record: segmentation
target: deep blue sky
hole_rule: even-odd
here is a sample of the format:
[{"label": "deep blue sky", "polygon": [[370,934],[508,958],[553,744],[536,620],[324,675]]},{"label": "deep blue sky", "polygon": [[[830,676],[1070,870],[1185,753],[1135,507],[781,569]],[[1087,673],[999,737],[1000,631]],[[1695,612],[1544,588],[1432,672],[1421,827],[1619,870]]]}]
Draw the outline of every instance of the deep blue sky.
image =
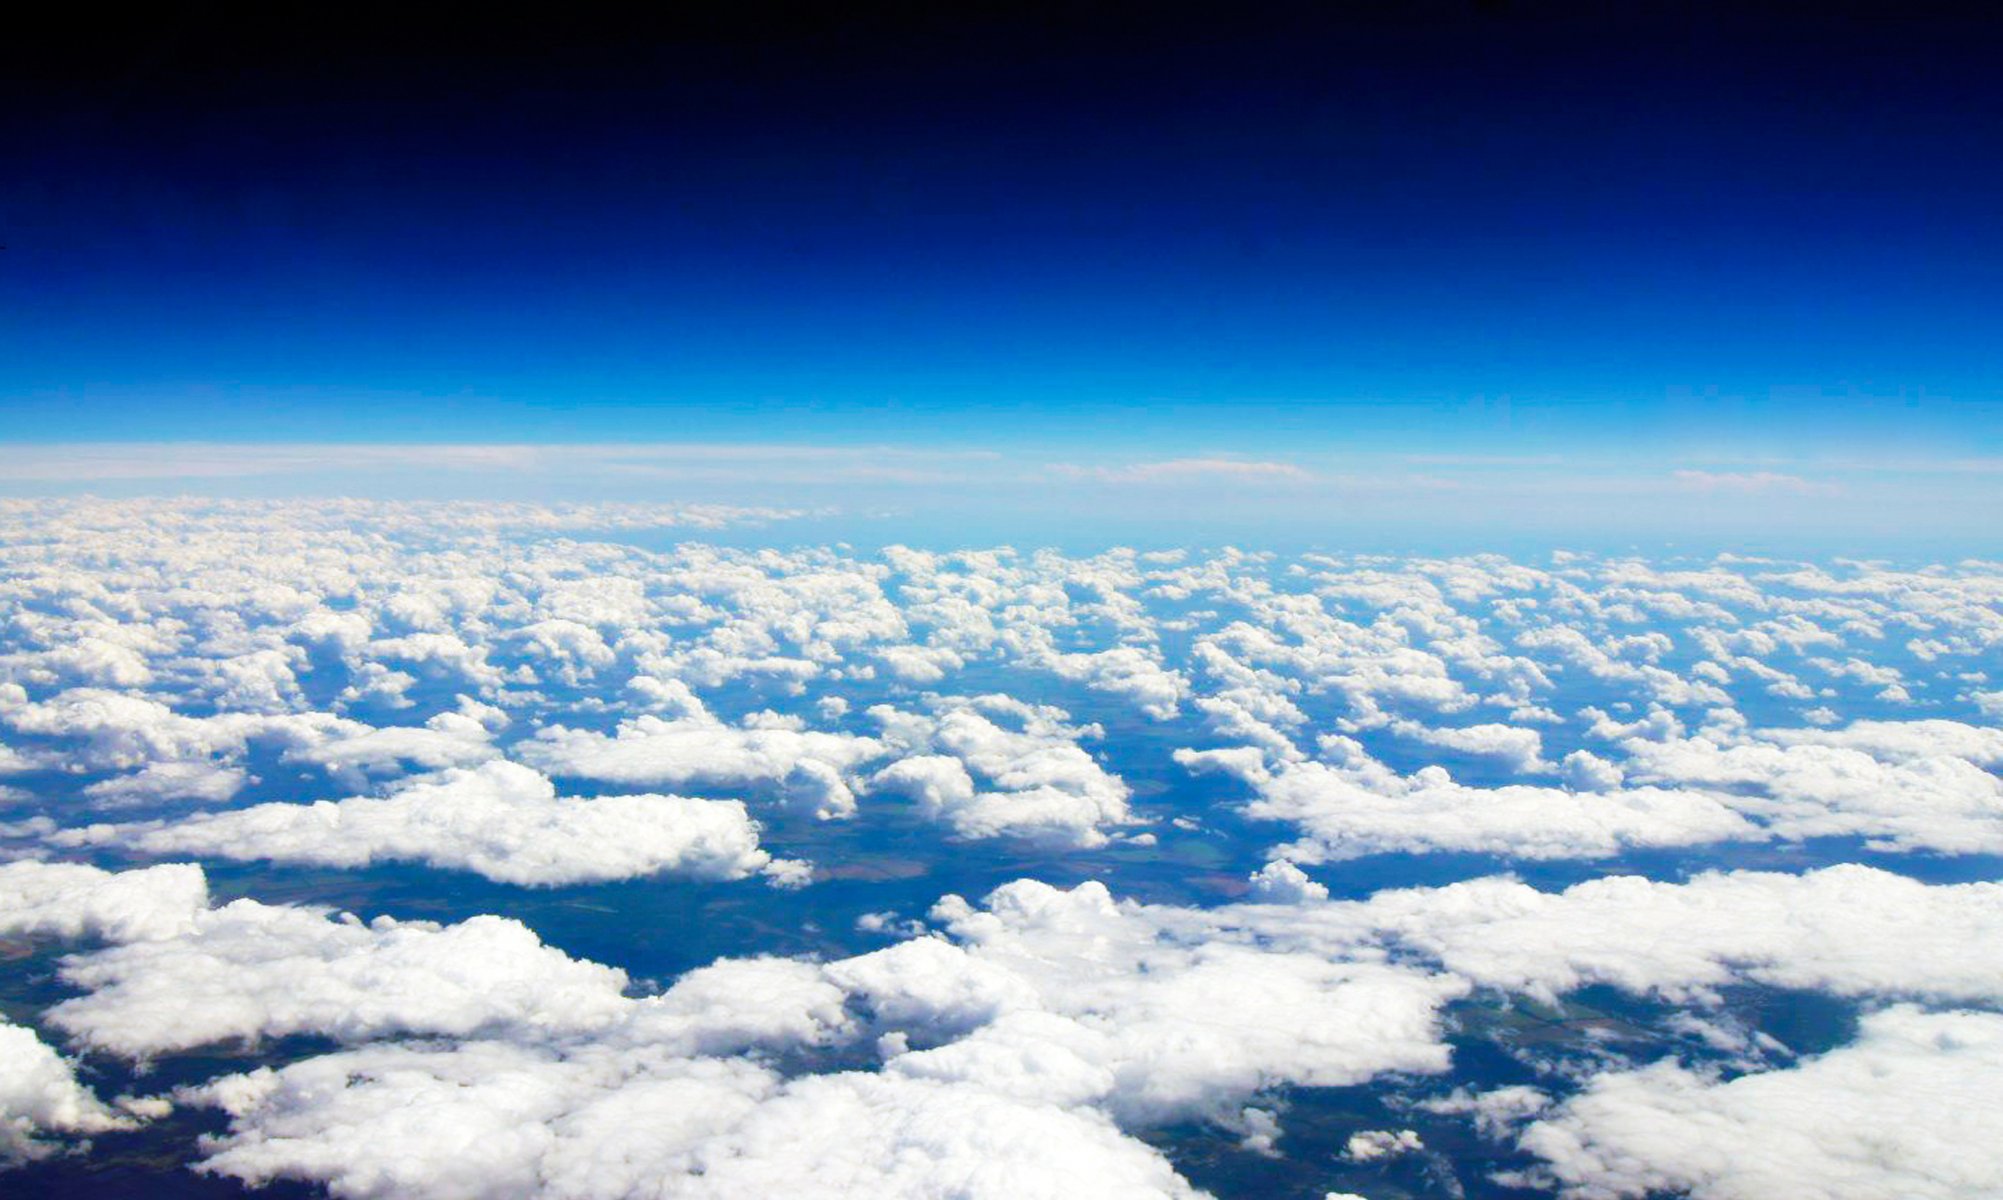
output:
[{"label": "deep blue sky", "polygon": [[1664,8],[1616,18],[1517,4],[1188,13],[1138,6],[1067,17],[1001,8],[814,18],[769,5],[676,25],[325,13],[312,28],[200,15],[113,35],[77,28],[17,41],[6,67],[0,278],[0,439],[695,440],[1115,447],[1137,454],[1479,451],[1969,457],[2003,452],[2003,93],[1999,26],[1877,10]]}]

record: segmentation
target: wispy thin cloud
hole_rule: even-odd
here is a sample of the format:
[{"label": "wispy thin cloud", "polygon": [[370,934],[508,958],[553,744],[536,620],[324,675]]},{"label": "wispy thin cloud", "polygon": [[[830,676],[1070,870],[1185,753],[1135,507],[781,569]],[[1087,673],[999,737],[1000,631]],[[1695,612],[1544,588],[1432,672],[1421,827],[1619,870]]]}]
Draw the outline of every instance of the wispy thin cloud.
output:
[{"label": "wispy thin cloud", "polygon": [[1556,454],[1526,455],[1434,453],[1411,453],[1400,456],[1403,462],[1414,465],[1431,466],[1502,467],[1526,467],[1559,466],[1567,461],[1566,457]]},{"label": "wispy thin cloud", "polygon": [[1066,478],[1118,484],[1159,484],[1211,479],[1244,483],[1293,484],[1314,482],[1318,476],[1294,464],[1284,462],[1202,457],[1193,457],[1131,464],[1082,466],[1074,464],[1054,464],[1049,469],[1051,473]]},{"label": "wispy thin cloud", "polygon": [[468,471],[517,471],[535,466],[539,452],[532,446],[465,445],[144,443],[10,445],[0,457],[0,479],[15,481],[97,481],[240,477],[331,470],[359,471],[409,469]]},{"label": "wispy thin cloud", "polygon": [[1927,474],[1960,474],[2003,475],[2003,457],[1966,457],[1931,459],[1897,458],[1833,461],[1827,464],[1832,469],[1848,472]]},{"label": "wispy thin cloud", "polygon": [[1750,472],[1715,472],[1692,469],[1674,471],[1673,478],[1679,489],[1702,493],[1753,494],[1786,494],[1804,496],[1829,496],[1839,494],[1842,489],[1836,484],[1810,480],[1797,475],[1766,471]]},{"label": "wispy thin cloud", "polygon": [[117,443],[13,444],[0,453],[0,480],[24,482],[97,481],[250,477],[332,471],[546,472],[588,470],[666,478],[763,480],[807,476],[809,481],[876,480],[939,482],[953,479],[951,468],[998,461],[1002,456],[991,451],[848,446],[674,443],[588,444],[121,442]]}]

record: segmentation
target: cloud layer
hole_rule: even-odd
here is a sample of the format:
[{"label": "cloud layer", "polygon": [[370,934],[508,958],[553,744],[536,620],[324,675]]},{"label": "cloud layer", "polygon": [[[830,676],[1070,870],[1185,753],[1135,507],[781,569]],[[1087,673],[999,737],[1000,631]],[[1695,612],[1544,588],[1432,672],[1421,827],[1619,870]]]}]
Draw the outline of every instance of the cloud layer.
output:
[{"label": "cloud layer", "polygon": [[[305,1180],[343,1196],[886,1194],[1195,1196],[1190,1148],[1322,1173],[1335,1194],[1455,1169],[1439,1147],[1490,1138],[1524,1185],[1588,1195],[1964,1194],[1997,1187],[1996,1134],[1972,1098],[1994,1089],[2003,938],[2003,734],[1994,725],[2003,571],[1997,564],[1347,554],[719,546],[657,535],[783,517],[781,511],[197,501],[0,503],[0,930],[35,975],[0,1031],[0,1153],[17,1162],[149,1133],[169,1098],[108,1096],[133,1070],[171,1060],[194,1077],[170,1102],[216,1108],[227,1125],[191,1155],[239,1181]],[[609,952],[630,897],[686,896],[707,965],[640,963]],[[1217,477],[1306,485],[1268,463],[1154,463],[1106,485]],[[1796,999],[1856,1018],[1856,1035],[1806,1049],[1768,1017]],[[1368,1124],[1294,1115],[1312,1089],[1369,1088]]]}]

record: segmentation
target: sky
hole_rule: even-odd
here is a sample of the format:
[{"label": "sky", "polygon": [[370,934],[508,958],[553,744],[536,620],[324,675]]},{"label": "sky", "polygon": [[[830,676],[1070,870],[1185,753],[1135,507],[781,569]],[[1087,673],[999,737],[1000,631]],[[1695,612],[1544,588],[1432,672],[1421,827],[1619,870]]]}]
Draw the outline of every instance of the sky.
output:
[{"label": "sky", "polygon": [[454,1197],[819,1196],[1415,1198],[2003,1196],[2003,262],[2003,21],[1912,5],[1427,3],[790,5],[743,0],[636,17],[416,6],[168,6],[136,23],[70,5],[0,26],[0,1191],[9,1197]]},{"label": "sky", "polygon": [[[1261,5],[1230,20],[1161,6],[869,8],[812,16],[766,4],[633,26],[593,18],[415,17],[362,7],[295,22],[202,11],[117,33],[33,24],[7,53],[0,235],[0,437],[15,450],[0,486],[506,492],[521,489],[985,512],[1035,509],[1039,497],[1159,513],[1164,478],[1182,483],[1171,511],[1240,507],[1243,522],[1482,529],[1502,515],[1520,527],[1975,537],[2003,495],[1997,325],[2003,280],[2003,90],[1993,83],[1998,25],[1916,8],[1637,6],[1615,15],[1534,3],[1398,7]],[[741,469],[555,472],[329,468],[220,472],[193,443],[265,446],[711,446]],[[860,475],[804,474],[791,465],[804,450],[854,453]],[[968,453],[1003,464],[971,476],[1008,494],[966,497]],[[785,447],[778,460],[743,469],[745,447]],[[106,473],[105,442],[144,467]]]}]

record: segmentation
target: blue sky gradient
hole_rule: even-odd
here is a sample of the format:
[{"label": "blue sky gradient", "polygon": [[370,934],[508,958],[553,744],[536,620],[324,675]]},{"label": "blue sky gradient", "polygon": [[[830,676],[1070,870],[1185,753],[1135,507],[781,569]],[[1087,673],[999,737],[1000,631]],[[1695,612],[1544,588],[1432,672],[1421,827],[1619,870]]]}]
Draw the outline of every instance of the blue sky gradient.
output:
[{"label": "blue sky gradient", "polygon": [[528,59],[535,29],[466,52],[437,30],[336,29],[312,49],[255,29],[219,49],[189,35],[154,56],[13,72],[7,133],[21,152],[0,193],[0,438],[13,442],[706,443],[997,450],[1045,465],[1228,457],[1397,469],[1413,456],[1509,458],[1524,478],[1639,477],[1680,469],[1798,476],[1814,495],[1831,471],[1918,472],[1899,509],[1910,516],[1980,506],[2003,451],[2003,234],[2003,91],[1993,84],[1995,24],[1867,11],[1639,10],[1616,17],[1531,5],[1386,14],[1273,7],[1224,29],[1200,17],[1000,15],[761,32],[753,24],[671,28],[637,48],[589,26]]}]

